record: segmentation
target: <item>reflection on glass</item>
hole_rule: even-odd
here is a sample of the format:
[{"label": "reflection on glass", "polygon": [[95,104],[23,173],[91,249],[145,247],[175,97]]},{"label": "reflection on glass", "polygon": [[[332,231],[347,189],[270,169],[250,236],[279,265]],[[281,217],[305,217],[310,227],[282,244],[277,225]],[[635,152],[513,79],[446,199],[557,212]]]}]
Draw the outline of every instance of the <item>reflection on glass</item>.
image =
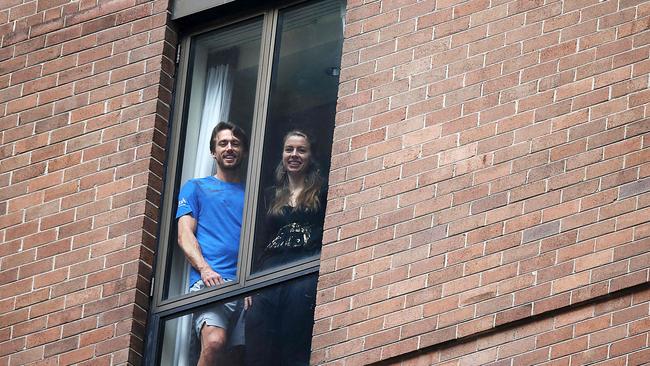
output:
[{"label": "reflection on glass", "polygon": [[247,366],[263,366],[309,365],[316,291],[317,272],[309,275],[266,288],[252,295],[252,306],[246,311],[245,322],[245,337],[246,343],[245,360]]},{"label": "reflection on glass", "polygon": [[[179,186],[185,185],[190,179],[212,176],[217,168],[209,146],[212,129],[219,121],[231,121],[250,134],[253,115],[261,41],[262,19],[257,18],[251,21],[200,35],[192,39],[188,81],[189,79],[187,106],[185,114],[185,141]],[[172,243],[167,276],[165,298],[173,297],[187,293],[191,285],[188,280],[190,268],[184,254],[175,243],[178,234],[175,223],[169,237]],[[245,172],[246,168],[242,166],[239,171]]]},{"label": "reflection on glass", "polygon": [[[225,181],[215,181],[215,159],[211,153],[220,149],[219,145],[211,147],[210,141],[213,128],[221,121],[231,121],[237,126],[242,128],[246,134],[250,134],[255,98],[262,29],[262,19],[256,19],[251,21],[198,36],[192,40],[188,80],[188,95],[184,117],[185,133],[184,149],[182,155],[180,187],[183,197],[190,186],[192,194],[187,197],[196,197],[189,213],[181,218],[191,217],[196,225],[194,231],[197,237],[200,226],[209,228],[211,223],[198,223],[200,216],[196,207],[216,206],[231,216],[228,220],[216,219],[222,226],[227,221],[231,223],[229,228],[218,227],[219,232],[230,231],[232,240],[227,245],[230,260],[227,265],[233,281],[237,275],[237,251],[241,226],[244,193],[242,184]],[[175,219],[171,227],[168,261],[165,283],[165,298],[173,298],[193,290],[202,290],[196,280],[197,274],[188,263],[184,252],[176,243],[179,231],[183,234],[185,230],[179,230]],[[190,316],[185,316],[169,322],[165,330],[164,360],[166,364],[175,365],[195,364],[198,358],[197,345],[190,342],[197,339]],[[180,212],[182,206],[193,200],[182,198],[173,211]],[[209,210],[201,208],[202,217],[219,217],[218,212],[205,215]],[[220,155],[223,161],[218,165],[229,164],[232,156]],[[225,189],[232,194],[217,196],[213,191]],[[206,252],[205,260],[221,260],[216,250],[212,250],[214,258],[209,259]],[[199,241],[198,245],[202,253],[207,244]],[[234,141],[230,140],[224,149],[232,149]],[[239,172],[245,172],[245,160],[239,167]],[[237,204],[237,209],[231,209],[233,203]],[[235,196],[242,199],[233,201]],[[228,139],[228,132],[223,132]],[[199,177],[203,180],[192,180]],[[204,198],[212,197],[209,201]]]},{"label": "reflection on glass", "polygon": [[[202,343],[206,342],[205,332],[219,322],[219,328],[224,330],[226,337],[225,344],[217,349],[218,355],[217,362],[210,362],[210,364],[228,365],[242,365],[244,360],[245,330],[244,321],[246,314],[243,299],[235,299],[215,303],[204,306],[187,315],[169,319],[164,323],[162,348],[160,365],[183,366],[196,365],[203,350]],[[187,324],[191,324],[191,329],[187,329]],[[203,342],[199,334],[203,334]]]},{"label": "reflection on glass", "polygon": [[[196,330],[185,331],[186,324],[194,324],[203,313],[221,309],[229,304],[234,304],[234,310],[229,317],[229,321],[226,327],[227,341],[222,354],[220,365],[237,366],[244,365],[248,366],[261,365],[269,366],[298,365],[309,365],[316,290],[317,274],[314,273],[262,289],[250,294],[251,306],[245,309],[243,299],[218,302],[202,307],[190,314],[169,319],[164,322],[162,348],[160,364],[172,366],[196,365],[201,351],[201,343]],[[255,310],[261,308],[266,309],[263,313]],[[181,339],[178,334],[184,334],[185,338]]]},{"label": "reflection on glass", "polygon": [[322,242],[323,224],[326,200],[326,186],[318,162],[315,157],[314,139],[302,130],[294,129],[287,133],[280,141],[282,145],[281,159],[277,164],[274,174],[274,185],[264,190],[263,210],[264,214],[263,227],[269,235],[261,252],[257,257],[255,264],[259,270],[266,270],[319,254]]},{"label": "reflection on glass", "polygon": [[[326,184],[324,180],[328,170],[337,91],[342,37],[341,1],[325,1],[281,10],[279,15],[266,125],[262,165],[252,263],[252,272],[270,272],[275,268],[318,256],[321,244],[323,218],[326,200]],[[308,156],[288,156],[286,151],[288,138],[300,140],[300,136],[288,136],[288,132],[298,130],[303,137],[302,143],[307,147]],[[298,161],[302,162],[303,174],[299,178],[309,183],[297,187],[290,181],[291,165]]]}]

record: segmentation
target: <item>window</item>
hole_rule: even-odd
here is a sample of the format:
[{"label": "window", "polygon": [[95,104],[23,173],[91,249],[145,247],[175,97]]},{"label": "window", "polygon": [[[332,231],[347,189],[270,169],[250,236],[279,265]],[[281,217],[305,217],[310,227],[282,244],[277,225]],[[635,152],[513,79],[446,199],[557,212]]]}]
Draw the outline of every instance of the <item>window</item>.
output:
[{"label": "window", "polygon": [[[312,212],[312,222],[321,221],[312,231],[314,236],[322,235],[327,173],[329,168],[341,53],[344,4],[338,0],[303,2],[259,10],[242,18],[186,35],[182,42],[168,159],[161,227],[146,359],[147,364],[195,365],[200,346],[192,325],[192,317],[202,309],[236,300],[239,307],[244,296],[253,296],[253,307],[266,301],[272,306],[281,289],[303,288],[315,295],[319,248],[277,260],[268,260],[268,247],[281,235],[295,235],[291,228],[270,224],[270,199],[274,195],[275,171],[283,155],[283,139],[288,131],[301,130],[312,138],[310,161],[317,163],[323,187],[318,193],[322,206]],[[230,121],[243,129],[250,138],[250,149],[242,171],[242,183],[245,188],[241,233],[235,278],[225,284],[190,293],[189,265],[183,252],[176,243],[177,231],[175,216],[179,189],[189,180],[214,174],[214,163],[208,146],[212,129],[218,121]],[[309,352],[313,314],[313,308],[302,323],[310,325],[296,330],[275,323],[267,336],[274,336],[282,342],[298,345]],[[256,334],[238,334],[246,326],[232,325],[229,336],[232,364],[246,352],[265,355],[258,345],[251,349]],[[257,314],[257,322],[267,321]]]}]

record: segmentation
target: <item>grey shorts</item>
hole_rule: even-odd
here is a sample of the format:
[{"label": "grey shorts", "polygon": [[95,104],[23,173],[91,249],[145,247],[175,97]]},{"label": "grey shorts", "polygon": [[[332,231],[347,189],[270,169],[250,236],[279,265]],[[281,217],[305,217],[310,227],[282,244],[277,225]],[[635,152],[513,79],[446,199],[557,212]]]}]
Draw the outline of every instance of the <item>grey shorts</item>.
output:
[{"label": "grey shorts", "polygon": [[[225,329],[230,333],[229,344],[234,345],[243,344],[243,334],[241,337],[239,333],[243,327],[239,323],[242,312],[243,304],[241,300],[237,300],[228,302],[216,304],[200,310],[193,314],[193,326],[198,338],[200,338],[202,328],[206,325]],[[202,289],[206,286],[201,279],[190,288],[190,292],[195,292]]]}]

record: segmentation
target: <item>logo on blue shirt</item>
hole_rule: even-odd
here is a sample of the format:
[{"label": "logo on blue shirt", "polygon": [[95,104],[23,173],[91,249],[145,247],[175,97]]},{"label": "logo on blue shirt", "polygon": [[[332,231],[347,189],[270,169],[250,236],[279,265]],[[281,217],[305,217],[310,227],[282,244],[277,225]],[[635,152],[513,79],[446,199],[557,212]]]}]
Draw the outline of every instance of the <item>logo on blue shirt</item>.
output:
[{"label": "logo on blue shirt", "polygon": [[186,198],[182,198],[178,203],[179,208],[180,207],[184,206],[188,206],[189,204]]}]

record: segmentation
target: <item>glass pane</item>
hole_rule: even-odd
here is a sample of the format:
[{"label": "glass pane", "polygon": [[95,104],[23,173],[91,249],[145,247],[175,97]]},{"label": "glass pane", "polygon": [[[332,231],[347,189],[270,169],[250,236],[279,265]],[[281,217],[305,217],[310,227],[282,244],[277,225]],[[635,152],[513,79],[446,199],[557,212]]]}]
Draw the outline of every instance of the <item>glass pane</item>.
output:
[{"label": "glass pane", "polygon": [[253,366],[309,365],[316,290],[317,273],[280,283],[255,292],[249,297],[251,306],[245,309],[245,299],[229,300],[208,305],[190,314],[170,319],[164,322],[164,334],[160,365],[196,365],[200,357],[210,356],[209,347],[201,347],[207,343],[207,332],[214,331],[210,324],[226,324],[217,331],[225,337],[225,346],[211,354],[219,358],[214,364],[234,366],[242,365]]},{"label": "glass pane", "polygon": [[[326,1],[284,9],[279,14],[266,125],[252,263],[252,273],[270,271],[305,260],[317,258],[320,252],[323,219],[325,210],[327,185],[325,181],[330,159],[342,41],[342,14],[343,4],[339,1]],[[293,134],[287,140],[287,133],[296,130],[303,132]]]},{"label": "glass pane", "polygon": [[[243,308],[244,302],[241,298],[214,303],[200,308],[192,313],[170,319],[164,322],[162,348],[160,365],[181,366],[196,365],[202,355],[203,344],[207,345],[204,357],[218,357],[208,364],[231,365],[242,365],[245,340],[244,335],[245,327],[244,318],[246,314]],[[225,345],[219,352],[209,353],[209,342],[210,338],[216,341],[223,340]]]},{"label": "glass pane", "polygon": [[[212,129],[221,121],[229,121],[242,128],[246,135],[250,135],[259,65],[262,27],[262,18],[200,35],[194,38],[191,43],[186,106],[184,114],[184,143],[182,151],[181,179],[179,185],[183,204],[189,202],[190,209],[186,212],[177,211],[179,215],[186,214],[195,219],[196,225],[194,233],[199,239],[200,254],[213,269],[229,280],[235,280],[242,218],[246,164],[245,153],[239,154],[238,179],[234,181],[224,181],[214,177],[218,158],[212,155],[210,144]],[[175,219],[170,235],[170,248],[165,285],[165,298],[174,297],[188,292],[190,288],[201,276],[189,263],[183,250],[177,245],[178,227]],[[229,233],[227,238],[222,237],[223,232]]]}]

